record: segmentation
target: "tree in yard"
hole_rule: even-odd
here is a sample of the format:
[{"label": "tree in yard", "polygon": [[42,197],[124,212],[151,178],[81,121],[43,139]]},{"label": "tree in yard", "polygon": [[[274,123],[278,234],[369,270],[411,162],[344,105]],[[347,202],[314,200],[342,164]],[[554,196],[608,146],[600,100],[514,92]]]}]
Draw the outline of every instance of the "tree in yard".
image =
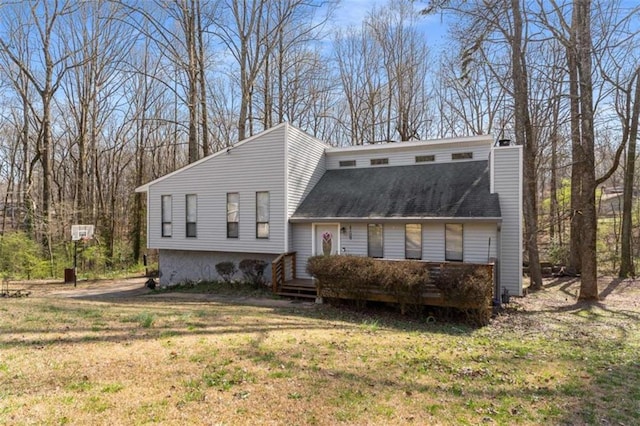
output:
[{"label": "tree in yard", "polygon": [[[155,0],[152,8],[146,3],[138,4],[134,2],[128,5],[132,15],[127,21],[140,33],[154,42],[163,56],[173,65],[182,78],[174,77],[175,86],[167,82],[166,87],[175,92],[175,94],[187,108],[189,117],[187,124],[188,130],[188,162],[193,162],[210,152],[208,138],[209,132],[207,114],[206,66],[204,33],[209,22],[202,22],[205,16],[211,20],[215,19],[217,3],[197,0],[175,0],[169,1]],[[178,82],[183,82],[183,91],[178,90]],[[142,17],[141,21],[136,18]]]},{"label": "tree in yard", "polygon": [[[595,142],[595,116],[597,101],[601,100],[595,97],[593,61],[597,61],[601,72],[603,68],[603,56],[619,49],[626,41],[608,39],[609,34],[617,33],[632,14],[621,15],[618,2],[596,2],[595,8],[590,0],[574,0],[569,4],[558,4],[555,0],[551,0],[549,5],[539,0],[540,11],[539,18],[547,30],[565,47],[568,73],[572,154],[571,207],[570,268],[581,275],[581,283],[579,298],[583,300],[598,300],[597,273],[597,256],[596,252],[597,234],[596,190],[598,186],[606,181],[616,170],[625,147],[625,137],[616,150],[611,167],[600,177],[596,179]],[[597,25],[598,31],[593,30],[592,15],[599,19]],[[597,37],[595,44],[593,37],[594,33]],[[597,93],[602,94],[601,88]]]},{"label": "tree in yard", "polygon": [[[80,65],[70,70],[66,75],[61,86],[68,115],[63,115],[62,119],[65,123],[65,133],[71,140],[68,148],[71,153],[70,159],[74,162],[75,175],[72,182],[73,190],[69,195],[72,201],[72,210],[71,214],[73,223],[96,223],[97,210],[95,180],[102,171],[97,171],[92,167],[99,148],[101,134],[107,121],[116,113],[115,107],[118,103],[113,100],[119,95],[124,79],[120,70],[128,52],[131,48],[133,39],[130,29],[122,23],[121,8],[116,4],[103,0],[85,3],[78,13],[80,18],[71,23],[65,43],[67,51],[77,51]],[[69,169],[69,164],[63,164],[64,169]]]},{"label": "tree in yard", "polygon": [[623,144],[625,140],[628,145],[626,163],[624,174],[623,205],[621,247],[621,263],[618,275],[622,278],[636,275],[633,259],[633,254],[632,211],[634,190],[636,153],[636,147],[637,143],[640,114],[640,67],[635,70],[624,91],[625,95],[624,99],[622,99],[618,114],[621,120],[623,133]]},{"label": "tree in yard", "polygon": [[429,63],[429,55],[427,45],[423,35],[418,31],[416,25],[418,17],[412,2],[403,0],[389,3],[387,7],[380,10],[374,9],[365,22],[367,29],[372,35],[380,49],[387,84],[385,124],[387,128],[385,132],[387,140],[394,140],[396,133],[401,141],[420,138],[420,131],[424,129],[425,114],[427,110],[425,103],[426,79]]},{"label": "tree in yard", "polygon": [[[54,138],[52,132],[52,113],[55,97],[67,72],[78,65],[78,50],[68,50],[60,41],[65,39],[67,29],[80,6],[72,1],[42,1],[30,2],[28,9],[20,4],[7,3],[0,6],[4,30],[0,35],[0,58],[6,64],[11,64],[19,70],[18,77],[27,81],[38,97],[27,101],[29,109],[36,112],[37,130],[36,158],[41,167],[41,201],[40,205],[42,213],[39,219],[40,238],[47,248],[51,259],[53,255],[51,230],[52,216],[54,149]],[[24,37],[14,37],[14,33],[24,34]],[[22,46],[16,43],[27,43]]]},{"label": "tree in yard", "polygon": [[[539,259],[538,242],[538,204],[537,200],[538,182],[537,165],[538,143],[533,130],[530,112],[530,101],[527,55],[528,36],[526,32],[526,11],[521,10],[521,0],[512,0],[508,3],[499,1],[489,1],[481,5],[455,1],[434,1],[424,14],[443,7],[464,18],[461,31],[463,40],[467,41],[468,45],[463,54],[462,61],[463,75],[473,56],[478,52],[483,53],[483,45],[499,43],[505,46],[510,57],[509,68],[510,84],[504,88],[510,93],[514,110],[514,132],[517,143],[524,146],[523,165],[524,185],[523,192],[525,228],[525,241],[529,262],[531,289],[539,289],[542,285],[542,277]],[[488,68],[496,78],[501,78],[496,66],[486,63]]]}]

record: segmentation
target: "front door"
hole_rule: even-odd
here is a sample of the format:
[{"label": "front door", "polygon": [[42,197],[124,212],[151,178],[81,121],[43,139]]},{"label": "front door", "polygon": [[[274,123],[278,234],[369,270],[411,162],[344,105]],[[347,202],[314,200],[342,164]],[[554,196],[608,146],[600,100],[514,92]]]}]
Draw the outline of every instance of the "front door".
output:
[{"label": "front door", "polygon": [[334,255],[340,253],[339,228],[339,224],[315,224],[314,255]]}]

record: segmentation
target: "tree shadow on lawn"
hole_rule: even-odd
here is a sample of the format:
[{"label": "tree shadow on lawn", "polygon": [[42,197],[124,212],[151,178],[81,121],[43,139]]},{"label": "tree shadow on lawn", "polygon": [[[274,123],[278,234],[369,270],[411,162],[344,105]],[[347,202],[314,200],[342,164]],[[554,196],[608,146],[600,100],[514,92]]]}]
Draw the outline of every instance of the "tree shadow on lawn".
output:
[{"label": "tree shadow on lawn", "polygon": [[368,302],[365,308],[359,308],[352,304],[343,302],[318,304],[313,302],[275,296],[270,293],[250,295],[227,293],[165,291],[160,292],[146,291],[140,292],[136,289],[131,291],[102,294],[91,294],[75,297],[73,299],[114,303],[127,303],[135,301],[158,301],[186,306],[193,304],[208,304],[217,303],[226,305],[271,308],[276,313],[330,321],[340,321],[353,325],[363,326],[375,324],[376,327],[383,327],[397,330],[457,335],[470,334],[479,327],[464,323],[464,312],[451,308],[432,306],[419,306],[417,311],[410,315],[399,314],[399,307],[377,302]]},{"label": "tree shadow on lawn", "polygon": [[[640,363],[636,359],[610,365],[599,365],[592,369],[593,373],[581,377],[582,383],[576,384],[574,392],[578,398],[574,398],[571,404],[566,407],[565,415],[559,423],[568,425],[581,424],[598,424],[607,425],[611,424],[626,425],[636,424],[640,418]],[[590,360],[584,360],[585,365],[589,365]]]},{"label": "tree shadow on lawn", "polygon": [[[126,291],[118,294],[135,294],[131,297],[120,298],[114,293],[106,297],[102,294],[58,299],[61,303],[52,302],[52,298],[30,300],[35,302],[34,313],[35,319],[23,319],[22,321],[44,321],[49,327],[16,327],[0,330],[0,347],[29,347],[42,348],[48,345],[59,345],[98,342],[112,342],[116,343],[160,339],[165,337],[204,336],[215,336],[235,334],[253,335],[257,333],[320,330],[340,330],[365,332],[369,329],[387,328],[400,331],[457,335],[464,335],[473,332],[473,327],[457,324],[427,324],[422,322],[375,316],[369,313],[344,310],[327,305],[290,303],[283,306],[264,306],[253,298],[248,299],[227,297],[190,299],[156,298]],[[70,307],[64,300],[71,301]],[[273,302],[283,302],[277,299]]]}]

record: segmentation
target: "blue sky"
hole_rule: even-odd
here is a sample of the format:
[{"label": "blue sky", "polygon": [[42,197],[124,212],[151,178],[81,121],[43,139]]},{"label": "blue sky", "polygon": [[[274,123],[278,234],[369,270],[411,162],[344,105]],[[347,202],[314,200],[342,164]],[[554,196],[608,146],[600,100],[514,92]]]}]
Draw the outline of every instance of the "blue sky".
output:
[{"label": "blue sky", "polygon": [[[369,12],[375,7],[383,7],[388,4],[387,0],[378,1],[366,0],[341,0],[329,25],[338,29],[343,29],[353,25],[359,27]],[[447,25],[442,20],[442,16],[437,15],[421,16],[417,19],[424,32],[428,42],[432,46],[440,45],[446,35]],[[416,11],[420,10],[427,4],[418,0],[415,4]]]}]

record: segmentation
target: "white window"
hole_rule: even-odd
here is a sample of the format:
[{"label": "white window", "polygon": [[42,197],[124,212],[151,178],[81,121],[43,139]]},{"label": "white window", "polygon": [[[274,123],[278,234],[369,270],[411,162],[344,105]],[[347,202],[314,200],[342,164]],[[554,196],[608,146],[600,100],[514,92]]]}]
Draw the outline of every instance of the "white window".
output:
[{"label": "white window", "polygon": [[389,159],[387,158],[378,158],[376,159],[370,159],[370,165],[388,165],[389,163]]},{"label": "white window", "polygon": [[463,261],[463,224],[445,224],[445,260],[450,261]]},{"label": "white window", "polygon": [[227,238],[239,238],[239,193],[227,193]]},{"label": "white window", "polygon": [[405,224],[405,259],[422,259],[422,224]]},{"label": "white window", "polygon": [[270,201],[269,192],[256,192],[256,238],[264,239],[269,238],[269,227],[270,205]]},{"label": "white window", "polygon": [[383,258],[384,251],[383,246],[383,224],[368,224],[368,256],[375,258]]},{"label": "white window", "polygon": [[435,155],[417,155],[419,156],[415,156],[415,161],[416,163],[429,162],[434,162],[435,160]]},{"label": "white window", "polygon": [[161,215],[162,229],[161,233],[162,237],[172,237],[172,195],[161,195]]},{"label": "white window", "polygon": [[451,157],[453,161],[454,160],[458,160],[471,159],[473,158],[473,153],[471,152],[464,152],[460,153],[452,153]]},{"label": "white window", "polygon": [[193,238],[197,236],[197,194],[186,194],[186,237]]}]

